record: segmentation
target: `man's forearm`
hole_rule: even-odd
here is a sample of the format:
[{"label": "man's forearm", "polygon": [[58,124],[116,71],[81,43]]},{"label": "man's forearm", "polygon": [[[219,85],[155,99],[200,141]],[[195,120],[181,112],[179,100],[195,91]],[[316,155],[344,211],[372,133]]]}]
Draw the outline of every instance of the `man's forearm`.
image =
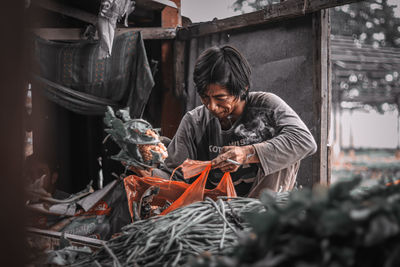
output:
[{"label": "man's forearm", "polygon": [[246,158],[245,163],[260,163],[260,159],[259,158],[256,150],[254,146],[252,145],[246,145],[248,146],[243,146],[244,153],[246,154]]},{"label": "man's forearm", "polygon": [[304,130],[298,131],[289,132],[279,135],[272,139],[258,144],[254,144],[262,167],[265,175],[278,171],[298,161],[315,152],[316,148],[315,142],[311,134]]}]

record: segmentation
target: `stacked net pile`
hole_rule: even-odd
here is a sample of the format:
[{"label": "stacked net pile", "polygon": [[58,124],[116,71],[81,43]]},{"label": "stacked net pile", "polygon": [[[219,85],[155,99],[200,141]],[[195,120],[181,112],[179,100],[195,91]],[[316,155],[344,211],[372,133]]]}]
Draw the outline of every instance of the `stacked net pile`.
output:
[{"label": "stacked net pile", "polygon": [[[215,201],[209,198],[204,201],[194,203],[190,205],[176,210],[164,216],[158,216],[135,222],[124,227],[122,234],[112,239],[104,245],[103,249],[78,264],[80,266],[177,266],[187,263],[190,258],[205,253],[216,255],[223,255],[232,250],[237,243],[241,232],[250,230],[250,226],[244,219],[246,214],[264,211],[264,207],[259,200],[248,198],[227,198],[222,197]],[[286,194],[282,193],[277,195],[277,202],[286,202]]]}]

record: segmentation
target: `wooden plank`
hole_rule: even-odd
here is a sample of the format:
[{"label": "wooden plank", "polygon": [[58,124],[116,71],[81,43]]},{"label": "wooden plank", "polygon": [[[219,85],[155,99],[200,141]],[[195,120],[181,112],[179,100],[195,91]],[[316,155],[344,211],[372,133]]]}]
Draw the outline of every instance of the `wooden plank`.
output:
[{"label": "wooden plank", "polygon": [[333,149],[331,145],[328,145],[327,148],[327,186],[329,186],[331,184],[332,170],[333,151]]},{"label": "wooden plank", "polygon": [[22,1],[7,1],[2,3],[3,11],[0,20],[0,31],[3,37],[0,43],[0,51],[2,51],[2,58],[0,64],[0,103],[1,111],[0,122],[2,126],[0,133],[0,143],[2,159],[0,163],[0,203],[2,203],[0,226],[0,266],[28,266],[31,259],[28,254],[24,232],[24,228],[28,215],[23,205],[27,198],[27,191],[25,186],[28,182],[23,173],[25,165],[24,154],[24,146],[25,130],[27,126],[25,104],[27,92],[27,85],[26,76],[30,68],[30,60],[31,42],[25,35],[28,17]]},{"label": "wooden plank", "polygon": [[186,47],[186,43],[185,41],[175,40],[174,43],[174,74],[173,72],[174,78],[174,92],[177,97],[184,97],[185,91],[185,61]]},{"label": "wooden plank", "polygon": [[332,51],[334,51],[338,53],[342,53],[345,51],[362,51],[363,53],[378,54],[398,55],[400,54],[400,52],[398,48],[391,49],[383,48],[376,48],[364,46],[358,47],[353,44],[354,45],[345,45],[331,42],[332,44]]},{"label": "wooden plank", "polygon": [[163,40],[174,39],[176,36],[176,28],[171,28],[151,27],[144,27],[142,28],[118,28],[116,32],[118,33],[116,34],[121,34],[126,32],[135,31],[141,31],[143,39],[148,40]]},{"label": "wooden plank", "polygon": [[[336,70],[334,71],[335,79],[335,83],[339,83],[343,81],[349,84],[349,85],[353,85],[353,83],[349,81],[349,76],[353,74],[357,74],[355,75],[361,74],[364,76],[368,76],[369,81],[375,80],[381,82],[380,80],[385,78],[386,74],[388,74],[389,70],[379,70],[376,68],[374,68],[369,71],[365,70],[352,69],[344,70]],[[385,82],[382,87],[392,84],[391,82]],[[371,77],[371,71],[373,72],[373,77]],[[391,71],[396,70],[395,68]]]},{"label": "wooden plank", "polygon": [[[291,0],[287,0],[279,3],[268,6],[265,9],[253,12],[224,19],[197,24],[189,27],[191,35],[190,37],[196,37],[219,32],[243,28],[245,27],[268,23],[281,20],[303,16],[308,13],[311,13],[319,10],[341,5],[363,1],[361,0]],[[189,38],[187,35],[182,35],[182,39]],[[178,38],[181,38],[179,32],[178,33]]]},{"label": "wooden plank", "polygon": [[[69,241],[80,244],[85,245],[92,247],[98,248],[102,247],[105,243],[105,241],[88,237],[71,234],[66,233],[65,236]],[[44,230],[31,227],[28,227],[27,230],[28,233],[42,236],[60,239],[62,235],[62,232],[53,231],[49,230]]]},{"label": "wooden plank", "polygon": [[314,121],[313,126],[315,127],[314,136],[317,143],[318,149],[312,158],[313,163],[312,170],[312,181],[313,185],[316,184],[328,185],[327,166],[328,123],[328,116],[329,110],[328,99],[330,87],[329,86],[329,39],[330,35],[329,28],[329,10],[321,10],[313,14],[312,24],[314,40],[313,69],[313,99],[314,107],[313,105]]},{"label": "wooden plank", "polygon": [[[174,70],[176,68],[174,54],[174,43],[170,40],[166,40],[161,42],[161,70],[164,90],[163,93],[161,119],[162,134],[170,138],[174,136],[183,115],[182,103],[175,93],[176,81],[180,79],[179,77],[175,77]],[[167,7],[162,12],[162,27],[178,27],[182,25],[180,10],[180,8],[174,9]],[[181,0],[173,0],[179,8],[180,6]]]},{"label": "wooden plank", "polygon": [[[82,35],[83,29],[75,28],[38,28],[34,29],[34,33],[41,37],[48,40],[83,40]],[[143,39],[147,40],[168,39],[174,39],[176,35],[176,28],[143,27],[145,28],[117,28],[116,35],[124,33],[133,31],[133,32],[137,31],[141,31]],[[94,39],[98,39],[97,33]]]},{"label": "wooden plank", "polygon": [[[62,3],[49,0],[34,0],[33,3],[45,9],[58,13],[87,22],[93,24],[97,24],[97,14],[93,14],[80,9],[69,6]],[[173,2],[169,0],[136,0],[136,8],[133,14],[139,14],[139,17],[143,13],[142,10],[159,11],[163,10],[166,7],[177,9],[177,5]]]},{"label": "wooden plank", "polygon": [[336,57],[344,56],[348,56],[350,55],[356,58],[360,57],[371,58],[383,58],[381,59],[387,58],[391,58],[399,60],[400,58],[400,53],[382,53],[377,51],[375,52],[370,52],[362,50],[350,50],[343,48],[336,47],[332,47],[332,55]]},{"label": "wooden plank", "polygon": [[386,96],[372,95],[370,96],[360,96],[351,98],[349,97],[342,97],[342,101],[352,102],[369,103],[385,103],[395,104],[397,99],[392,96]]},{"label": "wooden plank", "polygon": [[[397,84],[387,84],[390,88],[390,92],[387,91],[388,89],[389,88],[385,85],[381,85],[376,87],[374,87],[370,84],[368,89],[360,89],[363,91],[362,95],[369,95],[378,97],[379,96],[386,96],[390,93],[388,97],[393,97],[392,95],[396,93],[400,93],[400,86]],[[348,84],[348,79],[342,79],[344,78],[340,79],[338,80],[340,81],[336,81],[332,84],[338,89],[336,90],[341,91],[341,89],[339,89],[341,82],[347,82]],[[349,83],[349,87],[351,88],[355,87],[359,89],[360,85],[354,84]],[[359,96],[356,96],[347,98],[352,99],[357,97]],[[381,79],[374,79],[375,81],[379,81]]]},{"label": "wooden plank", "polygon": [[[49,0],[34,0],[33,3],[45,9],[71,17],[79,20],[93,24],[97,24],[97,14],[93,14],[80,9],[76,8],[57,2]],[[168,0],[136,0],[136,6],[138,9],[151,10],[161,11],[166,7],[177,9],[177,5],[173,2]]]},{"label": "wooden plank", "polygon": [[365,74],[370,71],[373,71],[379,74],[387,74],[389,70],[394,70],[399,68],[399,66],[392,65],[391,64],[389,69],[388,66],[382,66],[382,64],[373,63],[353,64],[345,62],[341,62],[335,61],[332,60],[333,64],[337,65],[339,67],[344,68],[346,69],[339,70],[335,70],[335,75],[348,75],[355,72],[362,73],[364,72]]},{"label": "wooden plank", "polygon": [[93,24],[97,24],[97,15],[75,8],[69,6],[61,3],[49,0],[34,0],[33,3],[45,9],[71,17],[79,20]]},{"label": "wooden plank", "polygon": [[343,61],[357,62],[362,63],[379,63],[396,64],[400,64],[400,58],[392,57],[367,56],[361,55],[350,54],[348,55],[341,54],[341,55],[336,54],[332,54],[332,60]]},{"label": "wooden plank", "polygon": [[344,70],[357,70],[361,71],[366,70],[366,71],[370,70],[389,71],[387,70],[397,69],[399,64],[389,63],[391,64],[384,64],[373,62],[360,63],[337,60],[332,60],[333,63]]},{"label": "wooden plank", "polygon": [[327,130],[327,154],[326,165],[327,163],[326,172],[326,184],[328,187],[331,183],[331,175],[332,169],[331,171],[332,159],[332,147],[330,143],[332,139],[331,136],[332,130],[331,132],[332,97],[332,67],[331,56],[332,52],[331,47],[331,40],[330,36],[331,30],[331,22],[330,11],[326,10],[327,14],[327,18],[325,22],[327,25],[325,26],[326,30],[326,36],[324,36],[326,41],[327,57],[327,85],[326,83],[327,89],[327,109],[326,113],[327,119],[326,126]]},{"label": "wooden plank", "polygon": [[162,10],[166,7],[168,7],[176,9],[178,8],[176,4],[172,1],[166,0],[136,0],[136,6],[141,8],[153,10]]},{"label": "wooden plank", "polygon": [[367,50],[371,51],[375,51],[381,52],[379,51],[387,52],[391,52],[398,53],[398,48],[392,47],[380,47],[376,48],[371,44],[360,44],[360,49],[354,41],[354,40],[350,42],[344,42],[341,40],[340,40],[333,38],[331,41],[332,46],[336,46],[348,48]]},{"label": "wooden plank", "polygon": [[[185,67],[186,41],[174,40],[173,47],[173,79],[174,77],[173,84],[173,92],[174,96],[180,99],[184,97],[185,91]],[[180,12],[174,14],[172,9],[163,13],[164,19],[168,17],[173,17],[172,25],[168,26],[182,26],[182,17]],[[179,114],[179,120],[182,114]],[[163,24],[166,25],[166,23],[164,20]],[[178,3],[180,6],[180,0]],[[176,118],[174,120],[178,121]],[[168,16],[167,13],[168,12]]]}]

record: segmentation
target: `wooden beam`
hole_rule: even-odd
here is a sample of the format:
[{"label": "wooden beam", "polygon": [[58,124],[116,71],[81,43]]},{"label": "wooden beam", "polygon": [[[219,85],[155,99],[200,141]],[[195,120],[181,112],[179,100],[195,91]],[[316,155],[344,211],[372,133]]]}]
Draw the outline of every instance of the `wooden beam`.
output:
[{"label": "wooden beam", "polygon": [[[34,33],[42,38],[49,40],[83,40],[82,35],[83,29],[75,28],[38,28],[34,29]],[[127,32],[131,32],[141,31],[143,39],[148,40],[153,40],[162,39],[160,40],[169,39],[174,39],[176,35],[176,28],[158,28],[146,27],[144,28],[117,28],[116,35],[122,34]],[[94,39],[98,39],[97,33]]]},{"label": "wooden beam", "polygon": [[326,60],[327,64],[326,71],[326,76],[327,98],[327,109],[326,113],[327,119],[326,125],[327,137],[327,145],[326,172],[326,186],[330,186],[331,182],[332,164],[332,144],[330,143],[331,137],[331,119],[332,101],[333,96],[332,93],[332,74],[331,49],[331,45],[330,41],[331,41],[330,35],[331,31],[331,19],[329,10],[323,10],[327,13],[325,21],[325,34],[328,36],[325,36],[326,40],[323,44],[326,45]]},{"label": "wooden beam", "polygon": [[333,148],[331,144],[330,143],[327,147],[327,186],[329,186],[331,185],[332,169],[333,152]]},{"label": "wooden beam", "polygon": [[[90,246],[88,247],[101,248],[105,242],[105,241],[88,237],[71,234],[66,233],[64,237],[73,243],[84,245]],[[48,230],[44,230],[31,227],[27,227],[27,233],[46,237],[60,239],[63,233],[55,231]]]},{"label": "wooden beam", "polygon": [[[164,90],[163,90],[161,114],[161,122],[162,134],[171,138],[174,136],[183,115],[182,101],[176,96],[176,83],[182,80],[177,76],[176,69],[180,69],[176,62],[176,58],[174,58],[174,43],[176,46],[176,41],[174,42],[170,40],[165,40],[161,42],[161,70],[163,86]],[[180,12],[181,0],[174,0],[174,2],[178,7],[178,9],[174,9],[169,7],[165,8],[161,13],[161,17],[162,27],[178,27],[182,25],[182,21]]]},{"label": "wooden beam", "polygon": [[[352,55],[355,58],[366,58],[381,59],[390,58],[397,59],[398,63],[399,65],[400,63],[400,50],[399,53],[382,53],[378,51],[372,52],[361,50],[341,48],[342,49],[341,51],[339,47],[332,47],[332,54],[333,57],[350,56]],[[333,50],[334,48],[335,50],[334,52]]]},{"label": "wooden beam", "polygon": [[174,39],[176,36],[176,28],[166,28],[148,27],[144,27],[142,28],[118,28],[116,32],[117,32],[117,35],[120,34],[127,32],[134,31],[141,31],[143,39],[155,40],[159,40]]},{"label": "wooden beam", "polygon": [[61,3],[49,0],[34,0],[33,3],[45,9],[71,17],[88,23],[95,24],[97,23],[97,15],[75,8],[69,6]]},{"label": "wooden beam", "polygon": [[0,64],[0,106],[1,110],[0,121],[2,128],[0,132],[0,143],[2,159],[0,163],[0,203],[4,204],[1,211],[3,215],[0,221],[0,245],[1,249],[0,256],[0,265],[5,266],[28,266],[32,259],[28,255],[28,248],[24,232],[24,226],[27,222],[28,214],[23,205],[27,198],[27,191],[25,186],[28,182],[23,173],[26,169],[24,153],[24,145],[27,114],[25,107],[27,92],[27,73],[31,70],[30,59],[33,55],[29,40],[25,35],[25,30],[27,26],[27,13],[23,6],[23,1],[3,1],[2,15],[0,17],[0,31],[3,37],[0,43],[0,51],[2,51],[2,58]]},{"label": "wooden beam", "polygon": [[185,84],[185,62],[186,46],[186,42],[184,41],[176,40],[175,39],[173,48],[174,60],[174,74],[173,72],[174,80],[174,93],[178,98],[184,97],[186,85]]},{"label": "wooden beam", "polygon": [[314,120],[313,125],[314,130],[313,132],[318,148],[317,152],[312,157],[312,185],[316,184],[329,185],[329,178],[327,174],[328,164],[327,165],[328,153],[327,149],[328,141],[328,124],[330,112],[329,97],[330,92],[329,75],[329,42],[330,38],[329,25],[329,10],[322,10],[314,13],[312,18],[313,40],[313,94],[312,94],[314,106],[313,107],[313,116]]},{"label": "wooden beam", "polygon": [[365,63],[369,63],[396,64],[400,64],[400,58],[396,57],[391,57],[367,56],[360,54],[356,55],[358,54],[352,53],[354,54],[347,54],[349,55],[341,54],[333,54],[332,56],[332,60],[339,61],[346,61],[357,62],[361,64]]},{"label": "wooden beam", "polygon": [[157,10],[161,10],[165,8],[166,7],[168,7],[176,9],[178,8],[176,4],[172,1],[168,0],[136,0],[136,6],[144,9]]},{"label": "wooden beam", "polygon": [[[385,73],[386,75],[388,71],[398,69],[400,66],[397,66],[393,64],[390,64],[391,68],[387,68],[387,69],[382,67],[382,64],[374,63],[370,63],[366,64],[366,63],[361,64],[361,63],[356,64],[345,62],[336,61],[332,60],[333,64],[337,65],[336,70],[335,68],[334,74],[340,76],[347,75],[347,78],[353,71],[360,72],[364,72],[373,71],[373,73],[377,73],[380,74]],[[343,68],[345,69],[339,70],[337,69],[338,67]]]},{"label": "wooden beam", "polygon": [[359,96],[351,98],[349,97],[342,97],[341,100],[347,102],[351,102],[370,103],[388,103],[395,104],[397,99],[392,96],[381,96],[373,94],[374,95],[368,96]]},{"label": "wooden beam", "polygon": [[[97,24],[97,14],[93,14],[80,9],[76,8],[57,2],[50,0],[33,0],[33,4],[35,4],[47,10],[65,15],[79,20],[93,24]],[[139,14],[144,13],[139,9],[144,10],[152,10],[160,11],[167,7],[178,9],[177,5],[173,2],[169,0],[136,0],[136,7],[139,7],[133,13]]]},{"label": "wooden beam", "polygon": [[180,36],[178,31],[178,37],[183,39],[192,37],[196,37],[219,32],[244,28],[245,27],[268,23],[281,20],[303,16],[308,13],[311,13],[319,10],[361,1],[363,0],[288,0],[268,6],[262,10],[232,17],[224,19],[197,24],[189,27],[191,35],[190,36],[184,35]]},{"label": "wooden beam", "polygon": [[361,47],[357,47],[354,43],[352,44],[345,44],[337,42],[331,41],[333,51],[338,50],[340,51],[346,49],[344,50],[359,51],[363,51],[374,53],[393,54],[400,54],[400,52],[398,48],[385,47],[373,48],[372,46],[363,44]]}]

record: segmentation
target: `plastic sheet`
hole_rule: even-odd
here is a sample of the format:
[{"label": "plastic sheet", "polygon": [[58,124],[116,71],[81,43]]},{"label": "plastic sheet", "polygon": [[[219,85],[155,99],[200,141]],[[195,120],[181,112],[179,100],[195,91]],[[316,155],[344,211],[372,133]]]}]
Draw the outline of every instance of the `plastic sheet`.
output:
[{"label": "plastic sheet", "polygon": [[134,175],[126,177],[124,180],[125,188],[127,194],[129,210],[131,214],[132,219],[134,218],[135,208],[139,203],[144,192],[152,186],[160,187],[159,193],[155,195],[151,204],[152,206],[163,207],[169,202],[172,203],[169,207],[162,211],[161,215],[165,215],[171,211],[198,201],[202,201],[206,196],[216,200],[218,196],[224,196],[235,197],[236,195],[235,189],[231,177],[229,173],[225,173],[217,187],[211,190],[205,188],[208,175],[212,165],[209,163],[204,165],[199,177],[191,184],[189,184],[179,181],[175,181],[152,177],[139,177]]}]

